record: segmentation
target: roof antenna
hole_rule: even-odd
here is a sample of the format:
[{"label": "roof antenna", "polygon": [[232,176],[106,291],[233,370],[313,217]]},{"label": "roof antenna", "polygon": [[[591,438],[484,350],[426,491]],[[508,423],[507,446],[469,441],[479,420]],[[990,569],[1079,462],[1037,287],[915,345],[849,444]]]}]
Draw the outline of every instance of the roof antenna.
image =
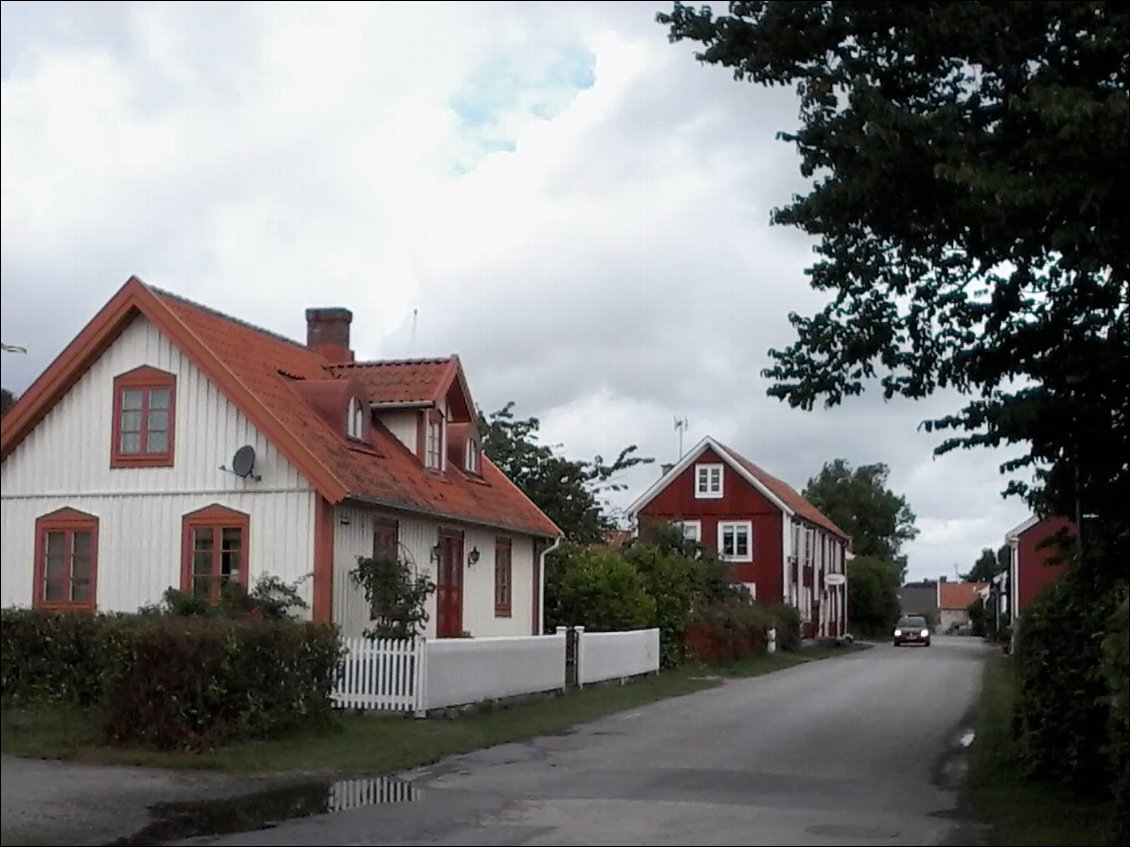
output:
[{"label": "roof antenna", "polygon": [[681,419],[675,416],[674,423],[674,427],[678,434],[679,449],[678,453],[680,462],[683,457],[683,435],[688,425],[688,419],[685,417]]},{"label": "roof antenna", "polygon": [[418,309],[414,307],[413,311],[411,332],[410,341],[410,355],[415,355],[417,349],[416,342]]}]

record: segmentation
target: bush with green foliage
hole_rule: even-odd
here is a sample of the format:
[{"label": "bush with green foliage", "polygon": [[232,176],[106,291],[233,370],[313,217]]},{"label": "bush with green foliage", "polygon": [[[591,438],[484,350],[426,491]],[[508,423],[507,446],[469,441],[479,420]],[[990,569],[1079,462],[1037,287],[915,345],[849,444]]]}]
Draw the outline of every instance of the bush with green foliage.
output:
[{"label": "bush with green foliage", "polygon": [[0,696],[4,704],[72,704],[83,708],[100,702],[105,686],[105,670],[110,664],[103,653],[106,647],[101,637],[106,618],[100,615],[69,614],[33,609],[6,608],[0,612]]},{"label": "bush with green foliage", "polygon": [[125,659],[110,671],[105,692],[105,727],[108,740],[160,749],[210,749],[230,741],[273,737],[292,729],[329,723],[332,707],[330,696],[342,657],[336,626],[292,621],[233,620],[213,618],[158,617],[110,620],[104,636],[119,645]]},{"label": "bush with green foliage", "polygon": [[[641,629],[654,626],[656,619],[656,601],[648,592],[645,582],[634,566],[619,553],[603,550],[588,549],[568,543],[555,551],[553,573],[552,619],[556,625],[582,625],[592,631],[611,631]],[[547,601],[550,600],[549,580],[547,575]]]},{"label": "bush with green foliage", "polygon": [[1108,620],[1115,607],[1108,593],[1104,598],[1073,568],[1045,589],[1025,610],[1019,626],[1015,654],[1018,679],[1018,695],[1013,719],[1022,763],[1029,774],[1047,776],[1087,787],[1107,787],[1109,777],[1107,752],[1110,707],[1108,682],[1103,673],[1102,638]]},{"label": "bush with green foliage", "polygon": [[766,610],[771,617],[776,631],[776,639],[778,647],[783,650],[793,652],[798,651],[802,646],[801,631],[801,618],[799,610],[790,604],[782,603],[776,603],[767,605]]},{"label": "bush with green foliage", "polygon": [[418,572],[411,562],[394,555],[382,555],[370,558],[358,557],[357,566],[349,575],[354,585],[362,589],[369,608],[373,610],[375,623],[362,634],[369,639],[410,639],[419,636],[429,618],[426,608],[427,599],[438,587],[426,574]]},{"label": "bush with green foliage", "polygon": [[708,663],[726,663],[765,652],[768,629],[776,624],[773,614],[763,607],[751,601],[748,594],[744,597],[735,594],[724,598],[704,598],[695,605],[694,613],[687,629],[687,658]]},{"label": "bush with green foliage", "polygon": [[206,598],[172,587],[167,588],[160,603],[139,608],[139,614],[160,614],[178,616],[245,618],[272,620],[282,620],[297,616],[309,606],[299,593],[299,587],[310,575],[304,577],[290,584],[275,575],[262,574],[249,592],[240,582],[223,582],[219,596],[219,603],[214,605]]},{"label": "bush with green foliage", "polygon": [[1130,600],[1124,598],[1109,622],[1107,635],[1103,645],[1105,675],[1111,690],[1110,731],[1110,767],[1113,774],[1114,818],[1111,829],[1111,844],[1126,844],[1130,838]]},{"label": "bush with green foliage", "polygon": [[89,615],[21,609],[4,610],[0,640],[4,704],[48,704],[98,708],[102,713],[108,741],[168,749],[205,749],[235,738],[263,738],[328,719],[331,708],[330,693],[338,671],[341,649],[336,626],[293,621],[175,614]]},{"label": "bush with green foliage", "polygon": [[847,563],[848,590],[848,619],[855,634],[867,637],[887,637],[898,619],[901,609],[898,594],[900,582],[900,571],[897,565],[874,557],[858,556]]},{"label": "bush with green foliage", "polygon": [[705,568],[695,560],[654,545],[636,545],[627,549],[623,554],[626,561],[633,566],[642,579],[645,591],[653,598],[655,606],[655,625],[660,629],[660,659],[662,667],[674,667],[682,662],[685,654],[684,640],[695,599],[702,594]]}]

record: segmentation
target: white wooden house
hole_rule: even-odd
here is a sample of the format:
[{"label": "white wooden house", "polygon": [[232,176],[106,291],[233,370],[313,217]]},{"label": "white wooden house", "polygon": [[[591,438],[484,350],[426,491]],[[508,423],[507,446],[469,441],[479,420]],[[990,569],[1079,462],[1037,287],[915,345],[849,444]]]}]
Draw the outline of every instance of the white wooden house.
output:
[{"label": "white wooden house", "polygon": [[438,582],[429,606],[428,636],[540,634],[544,555],[562,533],[482,454],[474,404],[458,357],[405,361],[354,362],[349,340],[352,315],[347,309],[307,309],[308,335],[305,346],[130,278],[3,418],[0,512],[3,605],[128,612],[158,600],[170,585],[212,597],[225,580],[251,585],[264,573],[300,583],[313,620],[335,620],[350,637],[370,626],[371,611],[348,577],[358,557],[393,548]]}]

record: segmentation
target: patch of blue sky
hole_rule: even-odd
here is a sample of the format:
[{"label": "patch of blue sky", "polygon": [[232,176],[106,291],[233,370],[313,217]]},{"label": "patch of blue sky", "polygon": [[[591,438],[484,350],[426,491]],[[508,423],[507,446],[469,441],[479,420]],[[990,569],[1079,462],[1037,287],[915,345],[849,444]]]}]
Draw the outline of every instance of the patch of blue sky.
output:
[{"label": "patch of blue sky", "polygon": [[458,118],[460,133],[479,155],[505,150],[515,150],[517,128],[524,118],[550,120],[563,112],[578,93],[595,83],[595,55],[579,45],[568,45],[551,52],[498,54],[485,61],[473,71],[461,89],[451,99],[449,105]]}]

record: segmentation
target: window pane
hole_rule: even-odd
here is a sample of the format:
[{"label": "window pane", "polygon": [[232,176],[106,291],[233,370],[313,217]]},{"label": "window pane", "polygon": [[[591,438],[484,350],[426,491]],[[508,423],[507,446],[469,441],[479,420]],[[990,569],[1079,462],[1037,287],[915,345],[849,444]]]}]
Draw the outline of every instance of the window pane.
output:
[{"label": "window pane", "polygon": [[207,577],[202,577],[198,576],[193,579],[193,592],[194,596],[207,599],[210,593],[211,579]]},{"label": "window pane", "polygon": [[213,544],[213,530],[209,527],[198,527],[193,529],[193,549],[199,551],[211,551]]},{"label": "window pane", "polygon": [[66,533],[59,531],[48,531],[46,534],[46,551],[49,556],[58,555],[63,555],[66,551]]},{"label": "window pane", "polygon": [[153,410],[166,410],[169,406],[170,390],[165,388],[157,388],[149,390],[149,407],[152,416]]},{"label": "window pane", "polygon": [[237,527],[230,527],[222,529],[222,545],[224,550],[239,550],[241,546],[242,532],[241,528]]},{"label": "window pane", "polygon": [[168,434],[165,432],[150,432],[148,437],[147,452],[152,453],[165,453],[168,449]]},{"label": "window pane", "polygon": [[213,557],[210,551],[198,551],[193,554],[193,574],[207,575],[211,574],[213,569]]},{"label": "window pane", "polygon": [[142,407],[142,399],[143,391],[140,389],[128,389],[122,392],[122,407],[123,411],[130,410],[140,410]]},{"label": "window pane", "polygon": [[147,427],[150,433],[167,431],[168,427],[168,412],[164,410],[150,410],[147,422]]},{"label": "window pane", "polygon": [[731,526],[725,526],[723,529],[723,553],[726,555],[733,555],[734,551],[734,528]]},{"label": "window pane", "polygon": [[76,557],[80,555],[89,556],[91,551],[92,539],[92,534],[87,531],[77,531],[73,533],[73,541],[74,553]]},{"label": "window pane", "polygon": [[749,544],[748,531],[743,527],[738,530],[736,537],[736,554],[739,556],[747,556],[749,552]]},{"label": "window pane", "polygon": [[85,580],[90,578],[90,560],[89,556],[76,553],[72,561],[72,570],[71,577],[75,580]]},{"label": "window pane", "polygon": [[123,432],[121,435],[120,452],[125,453],[139,453],[141,449],[141,440],[140,433],[136,432],[131,433]]},{"label": "window pane", "polygon": [[139,432],[141,428],[141,411],[127,411],[122,413],[121,420],[121,430],[123,433],[130,432],[130,433]]},{"label": "window pane", "polygon": [[65,602],[67,599],[66,582],[55,580],[45,582],[44,600],[50,602]]},{"label": "window pane", "polygon": [[89,602],[90,598],[90,585],[89,581],[83,580],[76,580],[72,583],[71,600],[75,602]]},{"label": "window pane", "polygon": [[239,552],[224,551],[221,555],[221,574],[234,579],[238,579],[240,575],[240,557]]},{"label": "window pane", "polygon": [[721,470],[717,468],[712,468],[710,471],[710,488],[711,492],[716,492],[720,490],[720,486]]}]

